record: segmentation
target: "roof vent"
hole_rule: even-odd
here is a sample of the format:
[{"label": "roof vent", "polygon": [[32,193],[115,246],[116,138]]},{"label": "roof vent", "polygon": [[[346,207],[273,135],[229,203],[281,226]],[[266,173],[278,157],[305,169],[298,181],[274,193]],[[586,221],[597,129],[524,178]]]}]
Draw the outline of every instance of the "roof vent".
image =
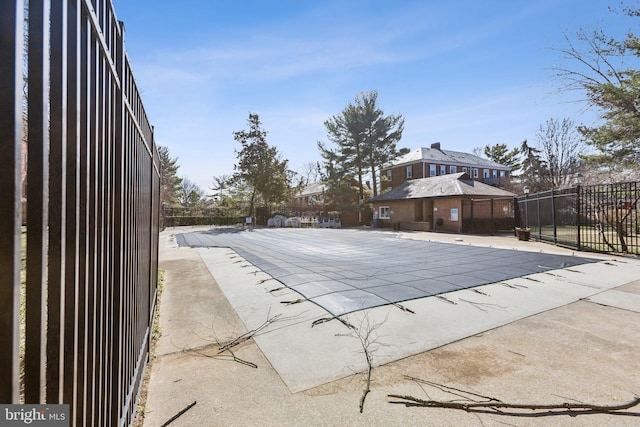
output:
[{"label": "roof vent", "polygon": [[431,148],[434,149],[440,150],[441,148],[441,144],[440,142],[436,142],[436,143],[431,144]]}]

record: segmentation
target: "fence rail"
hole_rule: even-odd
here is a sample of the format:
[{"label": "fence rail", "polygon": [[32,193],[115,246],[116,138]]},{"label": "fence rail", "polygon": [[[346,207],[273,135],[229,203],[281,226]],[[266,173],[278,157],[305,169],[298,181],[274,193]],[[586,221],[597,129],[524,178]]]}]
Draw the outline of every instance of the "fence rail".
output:
[{"label": "fence rail", "polygon": [[42,403],[70,405],[73,426],[131,425],[143,375],[148,358],[151,324],[155,310],[158,257],[159,191],[159,158],[150,125],[125,51],[122,23],[117,20],[111,0],[29,0],[27,10],[22,0],[0,1],[0,199],[0,375],[0,403]]},{"label": "fence rail", "polygon": [[603,185],[583,186],[561,190],[543,192],[527,196],[517,198],[516,223],[519,227],[530,228],[531,236],[541,241],[547,241],[579,250],[636,254],[640,254],[640,182],[627,182]]}]

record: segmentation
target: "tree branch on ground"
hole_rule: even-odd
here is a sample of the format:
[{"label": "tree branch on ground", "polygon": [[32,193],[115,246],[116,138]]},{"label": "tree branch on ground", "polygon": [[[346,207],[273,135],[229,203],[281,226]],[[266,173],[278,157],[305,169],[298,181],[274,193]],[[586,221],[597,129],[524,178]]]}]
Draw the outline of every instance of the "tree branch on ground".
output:
[{"label": "tree branch on ground", "polygon": [[202,347],[192,348],[183,348],[182,351],[188,354],[193,354],[214,359],[225,360],[231,360],[253,368],[258,368],[256,364],[242,359],[236,356],[232,349],[243,343],[248,341],[258,335],[271,325],[277,322],[295,318],[296,316],[283,317],[282,314],[271,316],[268,311],[266,321],[261,324],[256,328],[231,339],[222,342],[216,337],[210,339],[195,335],[202,339],[214,343],[218,348],[216,354],[207,354],[201,350],[211,346],[209,344]]},{"label": "tree branch on ground", "polygon": [[[515,416],[527,414],[517,411],[548,411],[539,415],[552,415],[566,413],[576,413],[573,411],[582,411],[588,413],[607,413],[623,411],[640,405],[640,397],[636,396],[630,401],[615,405],[591,404],[579,402],[564,402],[553,404],[525,403],[515,403],[505,402],[490,396],[485,396],[481,394],[448,386],[417,378],[406,376],[405,378],[419,384],[421,388],[426,385],[455,396],[455,400],[427,400],[408,395],[389,394],[388,398],[393,399],[388,403],[397,404],[402,404],[409,407],[425,407],[455,409],[475,413],[491,413]],[[514,410],[506,413],[504,409]]]},{"label": "tree branch on ground", "polygon": [[365,400],[371,389],[371,380],[374,362],[373,358],[373,354],[383,345],[380,341],[376,331],[386,322],[387,318],[378,323],[372,323],[367,312],[359,323],[359,327],[354,327],[347,319],[342,323],[346,325],[353,331],[349,334],[338,336],[346,336],[358,338],[367,362],[367,367],[365,385],[362,395],[359,402],[359,407],[360,413],[363,413]]}]

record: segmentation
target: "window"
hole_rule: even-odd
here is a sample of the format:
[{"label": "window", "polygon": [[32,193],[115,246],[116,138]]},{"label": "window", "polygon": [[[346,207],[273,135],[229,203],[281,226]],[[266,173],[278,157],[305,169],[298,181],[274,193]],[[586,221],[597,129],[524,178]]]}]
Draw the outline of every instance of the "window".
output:
[{"label": "window", "polygon": [[506,175],[505,171],[500,171],[500,177],[505,177]]},{"label": "window", "polygon": [[478,168],[473,168],[473,178],[476,178],[477,179],[479,175],[478,174]]},{"label": "window", "polygon": [[387,170],[386,176],[387,176],[388,181],[392,181],[392,170],[390,169],[391,170]]},{"label": "window", "polygon": [[462,170],[463,173],[467,173],[468,171],[467,167],[463,167]]},{"label": "window", "polygon": [[489,178],[489,170],[485,169],[484,168],[483,177],[485,178]]},{"label": "window", "polygon": [[446,166],[445,165],[441,165],[440,168],[440,175],[445,175],[447,174],[446,170]]},{"label": "window", "polygon": [[430,164],[430,176],[437,176],[437,166],[434,164]]},{"label": "window", "polygon": [[493,178],[497,178],[498,174],[497,176],[497,171],[495,170],[492,171],[492,176]]},{"label": "window", "polygon": [[450,174],[454,174],[457,173],[457,167],[455,166],[450,166]]},{"label": "window", "polygon": [[390,219],[390,210],[389,206],[381,206],[379,209],[379,219]]},{"label": "window", "polygon": [[407,166],[406,169],[406,178],[409,179],[413,177],[413,170],[412,166]]}]

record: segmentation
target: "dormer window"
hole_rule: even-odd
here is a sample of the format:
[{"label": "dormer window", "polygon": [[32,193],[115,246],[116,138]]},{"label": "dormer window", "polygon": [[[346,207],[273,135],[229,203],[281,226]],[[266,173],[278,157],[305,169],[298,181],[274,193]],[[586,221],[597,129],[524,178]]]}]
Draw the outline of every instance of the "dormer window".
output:
[{"label": "dormer window", "polygon": [[413,170],[412,166],[407,166],[406,169],[406,179],[411,179],[413,176]]}]

